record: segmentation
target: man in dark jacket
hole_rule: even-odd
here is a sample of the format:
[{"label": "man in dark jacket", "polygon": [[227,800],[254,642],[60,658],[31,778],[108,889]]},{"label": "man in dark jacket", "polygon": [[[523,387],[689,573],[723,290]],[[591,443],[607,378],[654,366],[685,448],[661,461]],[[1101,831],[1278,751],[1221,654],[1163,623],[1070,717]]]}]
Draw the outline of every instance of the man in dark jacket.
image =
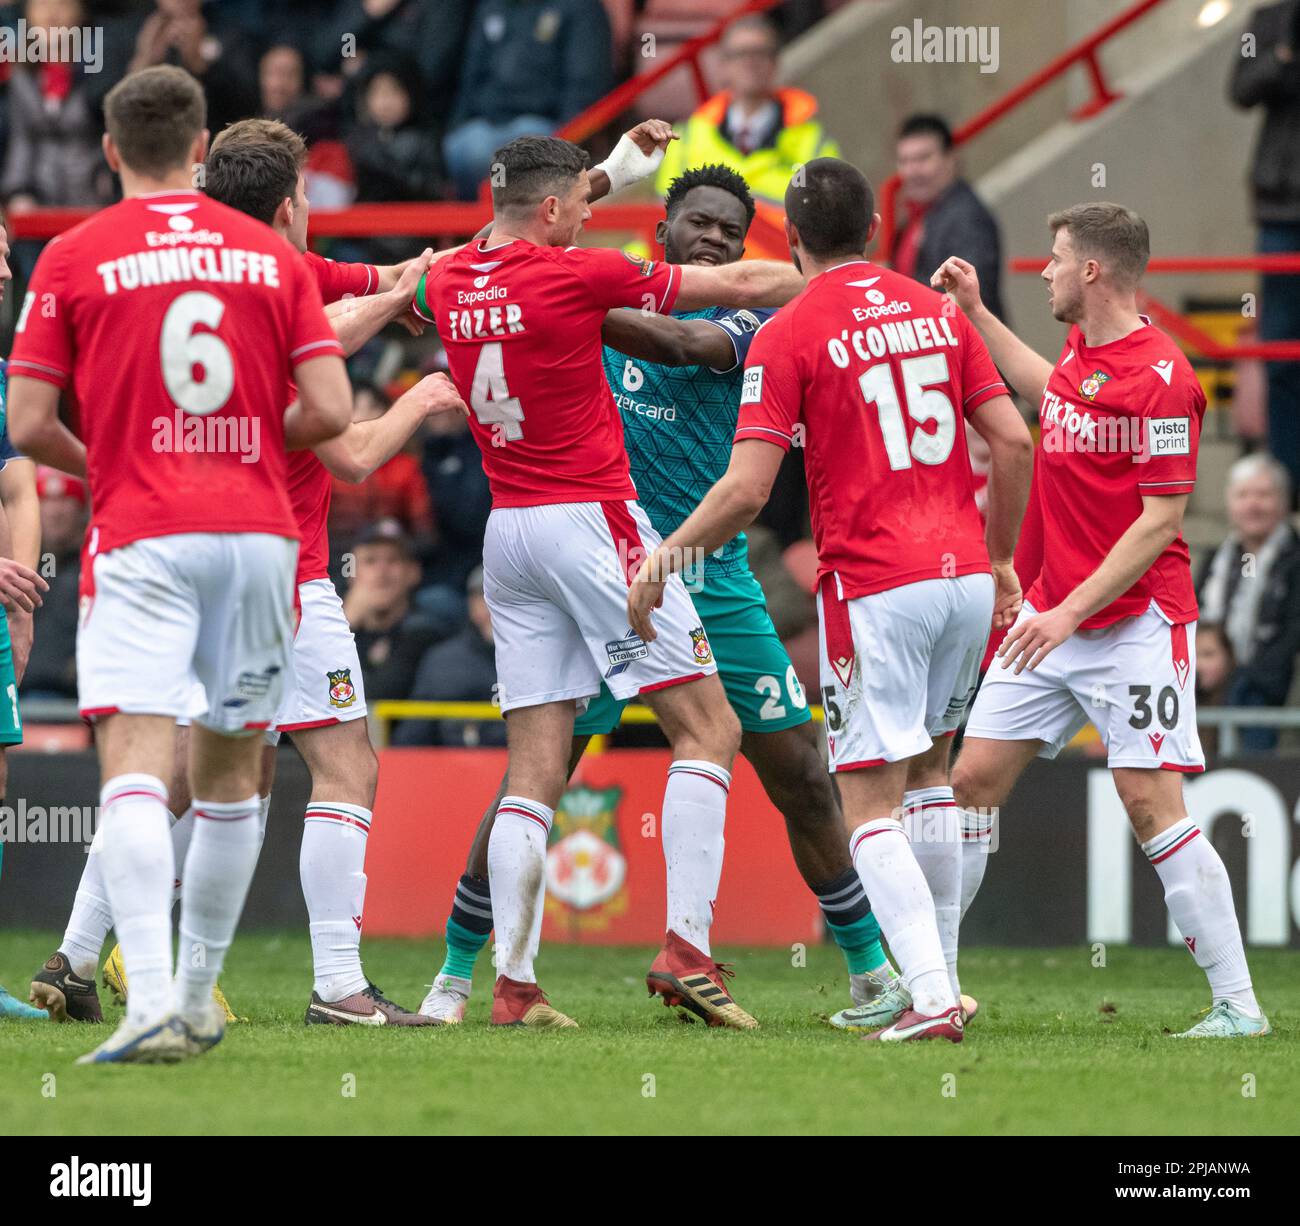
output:
[{"label": "man in dark jacket", "polygon": [[[480,566],[470,574],[466,584],[468,622],[459,633],[429,649],[419,667],[410,697],[414,700],[488,702],[493,700],[496,687],[494,644],[490,618],[483,594],[483,573]],[[487,745],[505,745],[505,721],[482,722],[409,720],[398,723],[393,738],[394,745]]]},{"label": "man in dark jacket", "polygon": [[[1266,113],[1256,146],[1251,180],[1260,254],[1300,252],[1300,0],[1284,0],[1258,8],[1251,17],[1249,40],[1243,40],[1231,77],[1230,96],[1242,108],[1262,106]],[[1300,361],[1267,363],[1269,447],[1290,473],[1292,491],[1300,488]],[[1259,319],[1259,338],[1264,341],[1300,339],[1300,275],[1263,275],[1260,280],[1262,298]]]},{"label": "man in dark jacket", "polygon": [[473,199],[497,149],[520,135],[549,134],[601,97],[612,87],[611,29],[601,0],[482,0],[475,11],[458,94],[444,148],[445,161],[462,199]]},{"label": "man in dark jacket", "polygon": [[902,182],[901,197],[906,216],[889,256],[894,269],[928,286],[930,277],[946,258],[957,256],[970,262],[977,271],[985,305],[1000,319],[1007,320],[1000,296],[1001,244],[997,221],[960,175],[951,131],[946,121],[936,115],[920,114],[909,117],[900,128],[896,148],[897,169]]}]

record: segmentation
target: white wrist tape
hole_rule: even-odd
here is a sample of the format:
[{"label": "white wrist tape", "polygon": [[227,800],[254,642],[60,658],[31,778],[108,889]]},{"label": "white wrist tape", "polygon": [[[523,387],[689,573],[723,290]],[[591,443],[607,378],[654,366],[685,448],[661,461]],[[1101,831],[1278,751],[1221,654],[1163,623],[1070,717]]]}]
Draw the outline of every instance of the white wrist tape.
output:
[{"label": "white wrist tape", "polygon": [[608,158],[593,169],[603,170],[609,179],[611,195],[654,174],[663,160],[664,151],[657,147],[651,155],[646,155],[630,137],[624,133]]}]

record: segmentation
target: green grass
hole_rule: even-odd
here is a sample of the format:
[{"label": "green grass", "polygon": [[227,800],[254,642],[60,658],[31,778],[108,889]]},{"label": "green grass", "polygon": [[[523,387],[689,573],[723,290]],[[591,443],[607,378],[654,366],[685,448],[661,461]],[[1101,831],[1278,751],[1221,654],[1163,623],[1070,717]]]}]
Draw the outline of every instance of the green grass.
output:
[{"label": "green grass", "polygon": [[[580,1033],[494,1031],[487,1026],[491,968],[482,957],[467,1024],[453,1029],[402,1031],[302,1026],[310,985],[306,936],[240,936],[222,982],[237,1010],[250,1016],[208,1057],[179,1066],[78,1068],[72,1062],[108,1031],[84,1026],[0,1022],[0,1131],[7,1134],[278,1133],[857,1133],[1265,1134],[1294,1132],[1300,1083],[1300,952],[1255,951],[1252,969],[1277,1033],[1263,1040],[1186,1044],[1164,1038],[1164,1028],[1183,1029],[1207,1001],[1201,973],[1181,951],[1110,948],[1107,968],[1093,969],[1088,950],[973,950],[963,956],[963,986],[983,1003],[964,1045],[937,1043],[881,1047],[829,1029],[818,1018],[846,1004],[843,965],[834,949],[810,948],[807,967],[793,967],[788,951],[722,949],[736,963],[735,995],[763,1024],[756,1033],[721,1032],[683,1023],[644,994],[650,950],[549,947],[541,958],[542,981],[554,1002],[582,1022]],[[375,940],[366,942],[366,968],[394,999],[415,1008],[441,954],[441,945]],[[24,997],[31,973],[55,945],[52,934],[10,932],[0,938],[0,982]],[[110,1022],[120,1013],[102,992]],[[1254,1077],[1254,1096],[1242,1094],[1246,1077]]]}]

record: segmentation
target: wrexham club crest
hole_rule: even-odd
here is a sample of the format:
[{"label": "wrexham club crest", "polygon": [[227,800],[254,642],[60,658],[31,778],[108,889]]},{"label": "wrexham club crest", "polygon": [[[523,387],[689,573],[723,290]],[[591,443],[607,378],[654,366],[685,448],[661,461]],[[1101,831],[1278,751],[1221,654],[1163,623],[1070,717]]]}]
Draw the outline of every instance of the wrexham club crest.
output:
[{"label": "wrexham club crest", "polygon": [[1088,400],[1093,402],[1105,383],[1109,381],[1111,376],[1099,370],[1094,370],[1094,372],[1082,381],[1079,387],[1080,394]]},{"label": "wrexham club crest", "polygon": [[327,671],[327,681],[329,689],[329,700],[332,708],[346,708],[352,706],[355,700],[355,689],[351,678],[350,667],[336,671]]},{"label": "wrexham club crest", "polygon": [[577,786],[566,791],[555,814],[548,845],[546,906],[552,920],[576,934],[604,929],[612,919],[627,909],[627,866],[618,835],[618,807],[624,790],[619,787],[600,789]]}]

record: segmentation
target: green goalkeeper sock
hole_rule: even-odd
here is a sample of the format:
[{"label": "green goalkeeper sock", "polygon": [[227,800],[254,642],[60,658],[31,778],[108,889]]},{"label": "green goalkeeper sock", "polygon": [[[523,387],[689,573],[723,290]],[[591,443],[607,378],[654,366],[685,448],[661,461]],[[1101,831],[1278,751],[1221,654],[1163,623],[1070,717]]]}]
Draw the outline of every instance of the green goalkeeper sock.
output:
[{"label": "green goalkeeper sock", "polygon": [[873,913],[869,912],[865,916],[847,925],[828,924],[832,935],[843,954],[850,974],[862,974],[878,970],[888,962],[880,940],[881,931]]},{"label": "green goalkeeper sock", "polygon": [[492,928],[491,898],[487,879],[466,875],[461,877],[457,885],[452,912],[446,924],[446,956],[440,974],[467,979],[471,978],[476,958],[489,939]]}]

